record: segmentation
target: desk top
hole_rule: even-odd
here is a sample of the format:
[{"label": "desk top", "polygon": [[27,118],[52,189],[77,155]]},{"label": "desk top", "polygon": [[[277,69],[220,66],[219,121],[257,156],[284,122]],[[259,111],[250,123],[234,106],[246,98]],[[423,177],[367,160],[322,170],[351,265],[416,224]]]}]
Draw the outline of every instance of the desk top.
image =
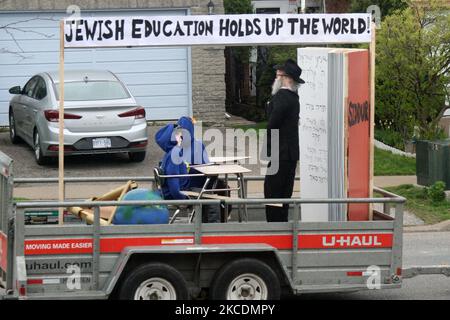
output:
[{"label": "desk top", "polygon": [[221,163],[232,162],[236,161],[245,160],[251,158],[248,156],[226,156],[224,157],[211,157],[209,158],[210,162],[215,163]]},{"label": "desk top", "polygon": [[195,169],[200,172],[206,175],[232,174],[245,173],[251,172],[251,170],[236,164],[221,164],[219,165],[212,165],[196,166]]}]

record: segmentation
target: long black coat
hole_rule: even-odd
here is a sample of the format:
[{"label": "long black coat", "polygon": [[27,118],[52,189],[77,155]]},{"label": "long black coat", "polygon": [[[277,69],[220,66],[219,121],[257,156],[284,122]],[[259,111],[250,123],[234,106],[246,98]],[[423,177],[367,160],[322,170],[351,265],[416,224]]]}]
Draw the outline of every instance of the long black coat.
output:
[{"label": "long black coat", "polygon": [[268,120],[267,129],[268,129],[267,142],[267,152],[268,156],[271,156],[271,129],[279,129],[279,160],[284,161],[295,161],[299,160],[299,134],[298,130],[299,122],[299,97],[297,93],[287,89],[280,89],[272,98],[272,99],[267,105],[266,112]]}]

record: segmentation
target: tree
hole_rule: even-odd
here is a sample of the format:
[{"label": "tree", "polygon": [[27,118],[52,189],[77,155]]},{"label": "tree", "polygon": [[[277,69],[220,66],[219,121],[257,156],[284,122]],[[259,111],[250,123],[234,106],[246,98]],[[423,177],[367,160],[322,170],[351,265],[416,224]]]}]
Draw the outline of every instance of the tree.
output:
[{"label": "tree", "polygon": [[[225,14],[248,14],[253,13],[253,9],[252,5],[251,0],[223,0]],[[244,62],[248,62],[249,58],[249,53],[250,47],[235,47],[232,51],[240,61]]]},{"label": "tree", "polygon": [[398,10],[385,18],[380,29],[377,33],[376,82],[376,124],[378,128],[392,130],[400,134],[405,141],[413,138],[415,126],[417,128],[419,137],[423,139],[434,139],[440,137],[440,131],[437,124],[439,119],[438,117],[445,107],[445,99],[450,81],[450,27],[450,16],[437,6],[432,0],[427,6],[412,5],[403,11]]},{"label": "tree", "polygon": [[381,18],[383,19],[387,16],[394,12],[396,10],[400,10],[405,9],[409,6],[405,0],[352,0],[350,6],[350,12],[365,13],[368,7],[372,5],[376,5],[380,7],[381,13]]},{"label": "tree", "polygon": [[[246,67],[249,61],[250,47],[238,46],[240,47],[226,47],[225,52],[227,67],[225,78],[226,78],[226,102],[227,110],[232,109],[233,105],[241,102],[241,85],[247,68]],[[247,14],[253,12],[253,8],[250,0],[223,0],[225,14]]]}]

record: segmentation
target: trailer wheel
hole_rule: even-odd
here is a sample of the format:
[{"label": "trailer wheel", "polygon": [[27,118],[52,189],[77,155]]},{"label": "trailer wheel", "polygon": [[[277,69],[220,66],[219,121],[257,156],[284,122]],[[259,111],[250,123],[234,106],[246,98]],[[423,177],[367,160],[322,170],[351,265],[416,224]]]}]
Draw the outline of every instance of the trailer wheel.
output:
[{"label": "trailer wheel", "polygon": [[280,298],[280,283],[278,278],[274,271],[265,263],[259,260],[250,258],[238,259],[227,264],[218,271],[214,279],[210,289],[210,298],[217,300],[276,300]]},{"label": "trailer wheel", "polygon": [[150,264],[145,264],[131,271],[124,281],[119,294],[120,299],[127,300],[186,300],[189,298],[189,294],[186,281],[181,273],[174,268],[166,264],[160,263],[148,263]]}]

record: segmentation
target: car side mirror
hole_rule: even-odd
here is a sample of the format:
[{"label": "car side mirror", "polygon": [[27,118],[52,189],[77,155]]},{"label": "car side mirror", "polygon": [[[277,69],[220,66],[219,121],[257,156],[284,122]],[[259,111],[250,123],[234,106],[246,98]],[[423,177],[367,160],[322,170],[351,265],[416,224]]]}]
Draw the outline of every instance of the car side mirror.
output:
[{"label": "car side mirror", "polygon": [[22,92],[21,87],[19,86],[15,86],[11,88],[10,87],[9,92],[11,94],[21,94]]}]

